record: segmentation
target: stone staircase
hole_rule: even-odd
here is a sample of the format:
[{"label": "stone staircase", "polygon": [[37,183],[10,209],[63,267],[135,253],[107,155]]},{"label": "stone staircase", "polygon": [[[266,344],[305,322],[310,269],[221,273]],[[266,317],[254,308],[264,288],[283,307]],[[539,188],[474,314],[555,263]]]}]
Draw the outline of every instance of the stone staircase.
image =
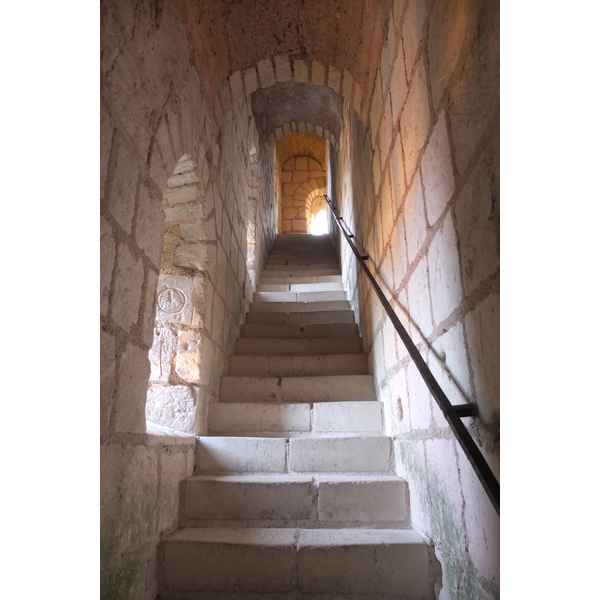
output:
[{"label": "stone staircase", "polygon": [[180,529],[161,545],[162,578],[160,600],[247,598],[265,599],[411,598],[434,599],[434,586],[440,570],[432,548],[411,528],[407,482],[396,476],[391,438],[385,436],[384,417],[366,361],[354,315],[342,289],[340,271],[329,237],[287,234],[277,238],[221,385],[220,402],[209,406],[209,435],[199,439],[196,474],[182,484]]}]

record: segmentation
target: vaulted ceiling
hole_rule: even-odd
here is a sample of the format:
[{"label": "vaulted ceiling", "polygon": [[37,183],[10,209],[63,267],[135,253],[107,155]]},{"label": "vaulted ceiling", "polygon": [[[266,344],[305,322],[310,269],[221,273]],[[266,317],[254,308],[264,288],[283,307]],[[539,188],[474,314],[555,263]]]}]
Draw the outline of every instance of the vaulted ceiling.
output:
[{"label": "vaulted ceiling", "polygon": [[302,59],[310,66],[314,61],[350,72],[366,94],[372,89],[382,47],[385,23],[392,11],[392,0],[178,0],[178,5],[183,17],[197,68],[205,91],[213,95],[217,93],[225,80],[233,73],[250,67],[262,60],[280,54],[288,54],[291,60]]}]

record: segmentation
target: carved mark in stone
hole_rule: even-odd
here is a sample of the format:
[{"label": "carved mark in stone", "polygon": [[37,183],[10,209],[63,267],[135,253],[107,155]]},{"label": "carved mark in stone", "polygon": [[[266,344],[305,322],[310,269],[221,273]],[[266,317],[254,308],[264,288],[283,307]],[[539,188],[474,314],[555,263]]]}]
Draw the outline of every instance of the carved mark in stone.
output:
[{"label": "carved mark in stone", "polygon": [[186,303],[186,296],[182,291],[176,288],[166,288],[158,295],[158,306],[161,311],[170,314],[175,314],[181,311],[184,307]]}]

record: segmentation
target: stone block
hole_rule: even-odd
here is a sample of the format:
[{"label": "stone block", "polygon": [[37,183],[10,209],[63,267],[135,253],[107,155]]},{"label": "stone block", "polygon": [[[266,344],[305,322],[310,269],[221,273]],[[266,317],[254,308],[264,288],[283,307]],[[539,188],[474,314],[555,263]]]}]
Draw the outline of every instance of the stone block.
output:
[{"label": "stone block", "polygon": [[161,532],[176,527],[178,523],[179,511],[179,495],[180,482],[186,478],[186,455],[180,451],[176,453],[163,453],[160,457],[159,469],[160,469],[157,510],[158,510],[158,531]]},{"label": "stone block", "polygon": [[121,553],[131,550],[137,550],[142,546],[152,541],[156,533],[156,519],[157,507],[156,502],[158,487],[158,463],[157,456],[145,446],[134,446],[123,449],[123,480],[121,490],[121,517],[122,529],[119,541],[119,549]]},{"label": "stone block", "polygon": [[188,330],[186,331],[179,331],[177,343],[178,343],[175,365],[175,371],[180,378],[188,383],[196,384],[200,382],[201,346],[201,331],[197,330]]},{"label": "stone block", "polygon": [[113,137],[114,123],[103,103],[101,103],[100,108],[100,200],[104,198],[106,180]]},{"label": "stone block", "polygon": [[101,330],[100,335],[100,432],[104,433],[109,431],[110,417],[112,406],[115,387],[116,364],[115,361],[115,344],[114,337],[108,333]]},{"label": "stone block", "polygon": [[209,412],[209,430],[214,433],[229,434],[233,435],[245,432],[306,432],[311,430],[310,404],[282,405],[260,403],[256,404],[243,402],[239,403],[229,403],[221,402],[211,405]]},{"label": "stone block", "polygon": [[117,249],[117,259],[112,300],[111,301],[111,315],[114,322],[128,332],[137,321],[142,295],[142,288],[144,280],[144,268],[142,260],[131,252],[127,243],[119,242]]},{"label": "stone block", "polygon": [[313,84],[320,85],[325,85],[325,66],[317,61],[312,61],[312,67],[311,80]]},{"label": "stone block", "polygon": [[328,80],[327,84],[334,92],[339,93],[340,91],[341,74],[340,71],[331,65],[329,65],[328,70]]},{"label": "stone block", "polygon": [[177,162],[172,146],[169,131],[168,123],[166,117],[162,117],[155,132],[155,140],[158,144],[164,162],[168,173],[172,173]]},{"label": "stone block", "polygon": [[151,368],[150,381],[156,383],[169,383],[172,365],[175,356],[176,340],[176,333],[163,326],[155,329],[152,347],[149,352],[149,357]]},{"label": "stone block", "polygon": [[150,268],[147,275],[147,281],[145,291],[145,296],[142,323],[142,341],[149,346],[151,346],[153,342],[153,329],[155,321],[156,307],[155,305],[156,291],[158,280],[158,274]]},{"label": "stone block", "polygon": [[405,159],[405,169],[407,180],[411,181],[416,171],[418,157],[425,144],[430,125],[430,110],[425,69],[422,58],[418,63],[416,72],[410,84],[407,100],[403,111],[400,125]]},{"label": "stone block", "polygon": [[452,439],[430,439],[425,442],[427,461],[431,517],[434,533],[439,536],[455,555],[460,555],[465,547],[466,534],[461,517],[464,503],[459,475],[456,442]]},{"label": "stone block", "polygon": [[112,551],[119,538],[119,523],[117,519],[119,498],[122,476],[122,447],[118,445],[110,445],[100,444],[100,557],[102,567],[112,555]]},{"label": "stone block", "polygon": [[398,595],[404,597],[424,597],[430,590],[430,561],[428,547],[416,532],[400,530],[321,530],[300,530],[298,542],[298,588],[306,594],[338,594]]},{"label": "stone block", "polygon": [[120,134],[116,133],[113,145],[115,156],[113,160],[114,170],[109,176],[108,187],[108,210],[127,234],[131,234],[139,174],[139,162],[137,154]]},{"label": "stone block", "polygon": [[427,17],[432,4],[431,0],[422,0],[418,1],[408,1],[402,32],[404,49],[406,57],[407,72],[410,76],[419,48],[424,36],[424,28]]},{"label": "stone block", "polygon": [[481,419],[487,423],[498,423],[500,418],[500,300],[499,295],[494,293],[488,296],[472,311],[465,316],[465,328],[474,383],[474,390]]},{"label": "stone block", "polygon": [[223,437],[213,436],[199,438],[197,461],[197,471],[202,472],[220,472],[224,473],[247,472],[284,472],[286,465],[286,440],[282,438],[249,438]]},{"label": "stone block", "polygon": [[314,428],[316,433],[337,432],[364,432],[379,433],[383,432],[383,419],[382,406],[381,402],[359,401],[343,401],[345,402],[314,403]]},{"label": "stone block", "polygon": [[392,114],[392,120],[393,124],[397,123],[401,113],[406,98],[407,90],[407,85],[406,72],[404,58],[403,44],[399,44],[398,51],[395,57],[393,64],[390,82],[390,91]]},{"label": "stone block", "polygon": [[307,519],[312,516],[314,491],[312,477],[296,477],[287,475],[233,476],[203,477],[193,477],[185,483],[185,514],[186,518],[205,519],[233,519],[274,520]]},{"label": "stone block", "polygon": [[341,521],[370,523],[382,521],[409,523],[408,493],[407,483],[401,479],[393,477],[361,477],[363,478],[329,477],[319,478],[318,509],[319,521]]},{"label": "stone block", "polygon": [[438,325],[458,307],[462,297],[459,259],[457,245],[457,239],[452,220],[452,215],[447,213],[443,226],[436,234],[429,248],[427,257],[434,323]]},{"label": "stone block", "polygon": [[276,78],[277,82],[283,82],[288,81],[292,79],[292,74],[289,57],[286,53],[281,55],[277,55],[274,57]]},{"label": "stone block", "polygon": [[422,186],[420,177],[416,176],[413,183],[407,195],[404,207],[403,215],[405,228],[407,247],[407,256],[409,264],[414,261],[426,238],[427,234],[427,227]]},{"label": "stone block", "polygon": [[499,269],[500,253],[500,150],[499,129],[497,128],[486,147],[463,189],[458,196],[456,204],[456,224],[460,247],[463,282],[466,296],[471,294],[481,282]]},{"label": "stone block", "polygon": [[111,225],[100,215],[100,314],[107,317],[109,310],[109,297],[116,255],[116,244]]},{"label": "stone block", "polygon": [[242,98],[243,94],[243,88],[241,72],[238,70],[231,75],[229,80],[230,82],[234,104],[238,102]]},{"label": "stone block", "polygon": [[458,465],[460,470],[463,493],[465,504],[465,519],[469,549],[469,556],[478,572],[486,579],[500,585],[500,519],[462,449],[458,451]]},{"label": "stone block", "polygon": [[198,390],[195,386],[177,385],[153,385],[148,388],[146,401],[145,414],[146,418],[154,423],[179,431],[194,434],[194,424],[198,399]]},{"label": "stone block", "polygon": [[350,103],[352,102],[352,92],[354,80],[352,74],[346,69],[344,69],[343,74],[342,94],[345,99]]},{"label": "stone block", "polygon": [[361,111],[362,101],[362,89],[356,81],[354,88],[354,94],[352,102],[352,105],[357,114],[360,116],[362,115]]},{"label": "stone block", "polygon": [[141,183],[138,196],[138,207],[136,223],[136,242],[156,267],[160,268],[161,255],[165,225],[165,214],[161,204],[161,200],[152,188],[145,181]]},{"label": "stone block", "polygon": [[204,287],[204,278],[198,277],[160,274],[157,289],[157,301],[156,320],[157,324],[164,323],[178,323],[197,326],[202,325],[205,306]]},{"label": "stone block", "polygon": [[381,80],[380,71],[378,70],[373,93],[370,112],[370,124],[373,146],[375,145],[375,137],[378,131],[382,113],[383,103],[383,99],[381,87]]},{"label": "stone block", "polygon": [[432,424],[432,415],[430,399],[430,393],[421,375],[417,369],[412,359],[408,366],[406,379],[408,395],[408,403],[410,423],[413,430],[426,430],[430,428]]},{"label": "stone block", "polygon": [[403,281],[407,271],[407,254],[404,223],[403,219],[399,218],[396,222],[391,234],[390,245],[390,251],[392,256],[393,270],[393,285],[395,289],[399,289]]},{"label": "stone block", "polygon": [[144,408],[150,370],[147,352],[134,346],[128,344],[120,358],[118,373],[118,389],[115,408],[116,412],[115,425],[115,430],[122,432],[145,433],[145,415]]},{"label": "stone block", "polygon": [[472,161],[483,136],[494,124],[499,123],[500,97],[500,3],[494,2],[483,12],[476,29],[478,34],[466,57],[466,61],[461,70],[462,76],[450,87],[448,103],[456,165],[459,173],[464,174]]},{"label": "stone block", "polygon": [[409,407],[406,380],[406,368],[401,368],[391,377],[389,382],[390,404],[390,416],[391,414],[390,425],[392,434],[395,435],[409,431],[410,427],[408,411]]},{"label": "stone block", "polygon": [[421,166],[428,221],[430,225],[434,225],[442,213],[453,195],[455,187],[452,161],[445,116],[445,112],[442,111],[435,126],[424,154]]},{"label": "stone block", "polygon": [[258,529],[240,528],[218,529],[189,528],[179,531],[167,541],[165,552],[165,587],[171,590],[211,592],[242,592],[282,593],[291,591],[296,572],[295,529]]},{"label": "stone block", "polygon": [[[408,294],[408,312],[411,318],[411,332],[415,332],[416,328],[425,339],[433,332],[433,324],[430,305],[431,301],[429,287],[427,268],[427,261],[423,258],[419,262],[408,283],[407,296]],[[413,334],[413,341],[418,344],[418,336]]]},{"label": "stone block", "polygon": [[209,248],[208,244],[183,242],[176,247],[174,252],[173,263],[175,266],[187,268],[199,271],[207,270],[209,257]]},{"label": "stone block", "polygon": [[392,455],[390,439],[382,436],[371,437],[311,438],[293,438],[289,440],[289,469],[295,472],[373,472],[388,473],[392,467]]},{"label": "stone block", "polygon": [[385,166],[389,152],[391,148],[393,132],[393,124],[392,119],[390,95],[386,94],[382,111],[382,119],[379,131],[379,143],[382,160],[382,167]]},{"label": "stone block", "polygon": [[308,75],[308,68],[304,60],[298,59],[294,59],[294,77],[295,81],[302,82],[309,82]]},{"label": "stone block", "polygon": [[252,67],[244,70],[244,77],[245,95],[247,96],[249,95],[258,89],[257,73],[256,68]]},{"label": "stone block", "polygon": [[257,62],[257,66],[260,79],[260,87],[263,88],[271,86],[275,83],[275,77],[272,64],[270,59],[265,59]]}]

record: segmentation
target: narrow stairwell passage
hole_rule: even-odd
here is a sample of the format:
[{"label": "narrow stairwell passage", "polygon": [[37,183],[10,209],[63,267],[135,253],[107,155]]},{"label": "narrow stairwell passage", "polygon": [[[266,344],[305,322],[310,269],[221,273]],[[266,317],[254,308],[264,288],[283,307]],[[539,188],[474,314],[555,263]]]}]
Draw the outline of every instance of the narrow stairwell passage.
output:
[{"label": "narrow stairwell passage", "polygon": [[406,482],[395,475],[392,440],[385,435],[384,417],[366,361],[354,315],[342,289],[340,269],[329,237],[284,235],[277,238],[221,386],[220,401],[209,406],[209,435],[199,439],[196,474],[182,485],[180,529],[162,544],[161,600],[245,598],[322,598],[391,598],[434,599],[434,585],[440,570],[432,548],[410,527],[409,496]]}]

